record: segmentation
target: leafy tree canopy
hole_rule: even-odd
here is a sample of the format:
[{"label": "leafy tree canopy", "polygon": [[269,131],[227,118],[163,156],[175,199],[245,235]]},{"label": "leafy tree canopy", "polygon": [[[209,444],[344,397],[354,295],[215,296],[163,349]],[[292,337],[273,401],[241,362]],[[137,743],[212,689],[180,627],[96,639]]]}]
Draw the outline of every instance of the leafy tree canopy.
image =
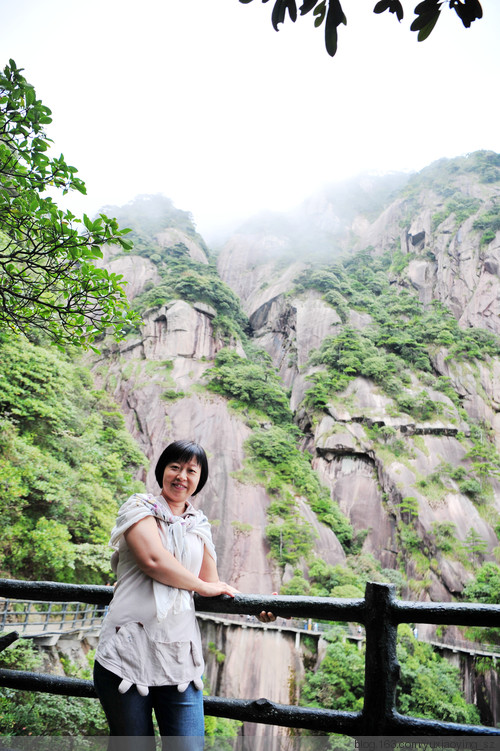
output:
[{"label": "leafy tree canopy", "polygon": [[121,499],[144,487],[132,477],[147,461],[127,431],[123,417],[116,404],[105,392],[93,390],[90,370],[75,365],[62,353],[34,345],[21,336],[15,339],[0,332],[0,512],[3,522],[0,544],[0,568],[3,575],[33,579],[47,579],[83,583],[104,583],[110,576],[108,538]]},{"label": "leafy tree canopy", "polygon": [[282,386],[279,376],[269,365],[269,356],[263,352],[256,354],[254,361],[240,356],[235,351],[228,349],[223,349],[217,355],[214,366],[209,373],[210,380],[208,386],[212,391],[231,397],[239,404],[256,409],[267,415],[278,424],[292,424],[292,414],[289,407],[287,395]]},{"label": "leafy tree canopy", "polygon": [[67,164],[63,156],[51,157],[48,152],[51,141],[44,129],[52,121],[50,109],[43,104],[14,61],[10,60],[0,75],[0,326],[16,332],[28,333],[35,327],[46,333],[51,341],[61,347],[68,344],[86,347],[110,326],[118,337],[124,326],[136,317],[128,307],[121,276],[95,266],[95,261],[103,256],[101,246],[105,243],[117,243],[128,250],[132,245],[122,237],[128,230],[119,230],[117,221],[102,214],[94,221],[85,215],[80,219],[70,212],[59,209],[48,192],[54,189],[61,190],[63,195],[73,190],[86,194],[85,184],[76,175],[76,168]]},{"label": "leafy tree canopy", "polygon": [[[415,640],[409,625],[400,625],[397,654],[401,669],[397,700],[398,710],[406,714],[443,721],[478,724],[479,714],[476,707],[466,702],[461,692],[459,670],[433,651],[431,646]],[[364,655],[355,644],[345,641],[343,630],[338,627],[327,633],[326,638],[329,643],[324,657],[316,672],[309,672],[304,683],[301,699],[301,705],[347,711],[359,711],[362,707],[362,700],[364,680]]]},{"label": "leafy tree canopy", "polygon": [[[297,11],[302,16],[312,12],[315,18],[314,23],[315,27],[324,26],[325,44],[328,54],[333,57],[336,53],[338,42],[338,27],[342,24],[347,25],[347,19],[339,0],[304,0],[298,9],[296,0],[275,0],[272,12],[272,24],[275,30],[279,31],[279,24],[284,23],[287,13],[292,22],[297,21]],[[469,28],[473,21],[482,17],[482,9],[479,0],[424,0],[416,5],[414,12],[416,16],[410,27],[412,31],[418,32],[418,41],[424,41],[430,34],[438,21],[443,5],[455,11],[465,27]],[[375,14],[380,14],[386,11],[395,14],[400,22],[404,16],[404,10],[401,0],[379,0],[373,9]],[[239,0],[246,5],[253,0]],[[262,0],[263,4],[269,0]]]},{"label": "leafy tree canopy", "polygon": [[475,579],[469,582],[464,589],[463,594],[468,601],[497,604],[500,600],[500,566],[492,562],[487,562],[482,565],[477,572]]}]

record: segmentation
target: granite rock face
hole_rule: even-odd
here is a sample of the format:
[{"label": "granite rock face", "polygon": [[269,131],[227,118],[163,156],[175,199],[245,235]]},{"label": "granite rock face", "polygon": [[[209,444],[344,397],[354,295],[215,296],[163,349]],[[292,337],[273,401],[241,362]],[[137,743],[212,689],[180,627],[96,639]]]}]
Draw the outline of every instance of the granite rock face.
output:
[{"label": "granite rock face", "polygon": [[498,182],[486,185],[462,176],[454,184],[456,192],[467,199],[477,199],[477,211],[464,219],[452,212],[440,221],[448,202],[430,188],[422,189],[409,212],[409,201],[399,197],[374,221],[370,222],[363,218],[353,224],[353,233],[356,237],[355,248],[360,249],[370,246],[381,252],[388,248],[399,246],[409,258],[408,280],[417,291],[422,302],[428,303],[432,300],[440,300],[450,309],[463,327],[474,326],[491,330],[500,333],[500,300],[499,289],[500,267],[500,232],[488,243],[482,242],[482,231],[474,227],[477,219],[496,207],[500,193]]},{"label": "granite rock face", "polygon": [[181,230],[177,228],[167,228],[157,234],[156,238],[160,247],[165,248],[174,247],[178,245],[182,245],[187,249],[191,259],[200,263],[205,264],[209,263],[205,251],[198,242]]},{"label": "granite rock face", "polygon": [[124,287],[128,300],[130,301],[142,293],[147,285],[156,285],[160,280],[160,276],[156,265],[150,260],[141,256],[135,255],[116,255],[116,251],[108,248],[104,250],[102,261],[98,265],[105,267],[111,273],[122,275],[123,279],[126,283]]},{"label": "granite rock face", "polygon": [[[286,386],[291,390],[291,407],[297,411],[298,423],[308,437],[305,445],[315,457],[313,465],[357,531],[368,530],[362,551],[372,553],[386,567],[395,567],[399,544],[397,529],[403,524],[400,507],[403,498],[416,498],[418,505],[417,529],[433,562],[425,576],[421,597],[445,600],[460,592],[471,574],[458,560],[450,561],[436,546],[436,529],[447,521],[455,525],[458,542],[464,543],[471,528],[487,542],[490,557],[498,543],[493,520],[500,511],[499,485],[492,477],[491,522],[442,468],[467,463],[466,452],[458,437],[471,434],[469,422],[485,422],[500,449],[499,359],[489,358],[472,363],[451,361],[445,347],[436,348],[431,360],[436,374],[449,378],[460,399],[466,416],[444,395],[414,378],[407,392],[414,395],[425,389],[432,400],[441,404],[442,412],[438,419],[422,423],[394,409],[394,401],[369,380],[358,378],[327,407],[326,414],[318,423],[301,404],[309,384],[307,378],[316,370],[307,363],[310,354],[326,336],[335,334],[341,325],[340,315],[315,292],[294,292],[293,280],[301,270],[299,262],[287,266],[273,255],[286,250],[286,241],[255,236],[231,238],[219,255],[219,270],[225,281],[244,297],[255,339],[271,356]],[[500,332],[500,284],[498,260],[500,234],[484,248],[473,221],[494,203],[498,188],[471,183],[461,184],[465,193],[481,199],[481,208],[459,224],[452,213],[437,225],[435,217],[444,206],[443,200],[431,191],[422,191],[406,228],[407,201],[398,197],[372,222],[359,215],[351,224],[351,237],[357,250],[371,246],[377,253],[399,245],[408,258],[406,284],[416,290],[423,305],[439,299],[453,312],[462,327],[474,326]],[[400,462],[392,454],[389,440],[386,453],[369,435],[371,427],[393,430],[392,442],[403,439],[411,455]],[[444,484],[430,501],[429,490],[418,483],[437,472]],[[362,329],[371,323],[368,314],[350,310],[349,325]],[[408,569],[407,573],[418,578],[423,575]],[[331,215],[328,205],[323,205],[325,213]],[[251,264],[251,269],[245,274],[245,264]]]}]

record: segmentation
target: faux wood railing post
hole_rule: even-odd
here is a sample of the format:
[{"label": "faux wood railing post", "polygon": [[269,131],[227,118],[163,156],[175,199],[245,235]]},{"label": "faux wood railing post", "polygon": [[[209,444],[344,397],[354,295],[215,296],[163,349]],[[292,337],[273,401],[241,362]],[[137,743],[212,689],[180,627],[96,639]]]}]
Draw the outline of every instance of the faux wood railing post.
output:
[{"label": "faux wood railing post", "polygon": [[383,734],[387,732],[395,713],[395,695],[400,672],[396,654],[397,624],[393,622],[392,614],[395,591],[394,585],[370,582],[366,584],[365,597],[365,615],[366,645],[364,705],[362,713],[364,734],[368,736]]}]

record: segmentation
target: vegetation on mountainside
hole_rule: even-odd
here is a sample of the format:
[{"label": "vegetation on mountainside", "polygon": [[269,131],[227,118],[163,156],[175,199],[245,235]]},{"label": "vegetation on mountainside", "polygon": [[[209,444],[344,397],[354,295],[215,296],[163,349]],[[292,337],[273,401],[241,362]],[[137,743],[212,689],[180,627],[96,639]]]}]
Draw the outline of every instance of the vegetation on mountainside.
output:
[{"label": "vegetation on mountainside", "polygon": [[[311,353],[310,364],[325,367],[308,377],[312,387],[306,391],[305,404],[311,409],[321,411],[358,375],[370,379],[392,400],[394,414],[407,414],[420,423],[438,420],[458,426],[459,420],[470,424],[470,434],[467,438],[458,431],[455,436],[466,446],[467,469],[461,467],[460,490],[481,505],[491,493],[489,477],[500,474],[500,458],[485,426],[473,424],[461,406],[460,399],[449,378],[436,374],[432,359],[440,348],[444,349],[447,360],[455,363],[483,361],[500,356],[500,340],[492,331],[473,328],[461,329],[456,320],[442,304],[435,302],[425,308],[415,295],[390,283],[394,276],[393,257],[389,252],[377,257],[369,248],[342,261],[329,266],[312,267],[303,271],[296,280],[296,291],[315,289],[323,293],[324,300],[336,307],[344,323],[337,325],[337,333],[324,339],[317,351]],[[406,451],[411,453],[410,440],[403,441],[392,427],[366,428],[370,438],[382,442],[385,451],[392,450],[397,457]],[[355,328],[347,323],[349,308],[368,314],[363,328]],[[431,490],[431,478],[420,478],[417,484],[424,495]],[[446,474],[453,479],[451,469],[437,474],[435,484],[441,484],[443,496],[447,490],[442,481]]]},{"label": "vegetation on mountainside", "polygon": [[306,580],[302,569],[296,568],[291,579],[282,586],[280,593],[286,595],[304,595],[316,597],[334,597],[363,598],[367,582],[375,582],[391,583],[396,586],[397,593],[400,597],[405,581],[403,575],[395,569],[384,569],[379,562],[371,555],[363,554],[347,555],[346,565],[330,565],[320,558],[315,558],[308,568]]},{"label": "vegetation on mountainside", "polygon": [[302,519],[297,506],[296,495],[305,497],[318,518],[332,529],[343,546],[348,550],[353,543],[353,529],[338,507],[330,498],[328,490],[322,486],[317,475],[311,467],[310,458],[299,449],[297,444],[300,433],[293,423],[287,395],[267,353],[253,349],[251,358],[242,357],[232,350],[224,349],[219,352],[209,373],[208,389],[231,398],[230,405],[247,412],[253,431],[246,445],[255,480],[263,483],[271,496],[276,498],[268,508],[269,525],[265,528],[273,556],[282,567],[287,563],[297,563],[300,558],[307,558],[313,549],[314,533],[310,525]]},{"label": "vegetation on mountainside", "polygon": [[500,205],[495,204],[488,210],[480,214],[474,222],[473,228],[482,232],[480,243],[481,247],[485,246],[493,241],[500,230]]},{"label": "vegetation on mountainside", "polygon": [[[437,300],[425,309],[416,295],[405,289],[396,288],[392,283],[394,257],[390,252],[377,256],[369,248],[331,266],[313,267],[302,272],[296,280],[296,290],[316,289],[323,293],[323,299],[337,309],[344,324],[339,334],[325,339],[319,350],[311,359],[311,364],[326,364],[331,378],[331,390],[342,390],[351,378],[360,375],[374,379],[390,395],[401,392],[410,382],[410,369],[427,373],[427,379],[442,392],[445,381],[432,377],[433,368],[431,357],[434,347],[446,347],[449,360],[471,360],[500,356],[500,339],[486,329],[460,328],[454,316]],[[347,312],[350,308],[370,315],[365,327],[360,330],[347,325]]]},{"label": "vegetation on mountainside", "polygon": [[[92,742],[81,736],[105,736],[108,732],[107,722],[100,703],[94,699],[78,697],[60,696],[38,692],[13,690],[8,688],[0,688],[0,734],[7,736],[29,735],[34,737],[67,736],[78,737],[79,748],[92,749]],[[43,657],[30,640],[19,640],[0,654],[0,668],[37,672],[43,672]],[[79,668],[65,659],[66,674],[75,677],[91,679],[93,653],[88,653],[89,665],[86,669]]]},{"label": "vegetation on mountainside", "polygon": [[277,425],[291,425],[293,416],[289,406],[289,396],[286,392],[281,381],[273,367],[270,356],[262,350],[253,352],[253,358],[244,358],[232,349],[222,349],[216,356],[213,367],[209,372],[208,388],[212,391],[230,397],[232,406],[239,408],[250,408],[269,418]]},{"label": "vegetation on mountainside", "polygon": [[[216,315],[213,324],[215,333],[228,341],[244,337],[248,324],[247,318],[241,308],[239,298],[221,279],[217,271],[214,257],[210,255],[202,239],[197,233],[190,213],[175,208],[171,200],[161,195],[151,196],[139,196],[124,207],[106,207],[107,212],[111,210],[132,227],[130,236],[134,242],[134,253],[149,259],[156,265],[161,280],[158,284],[148,283],[143,293],[134,298],[132,306],[138,317],[149,310],[162,306],[179,299],[192,303],[206,303],[215,309]],[[161,234],[170,229],[179,230],[188,240],[196,243],[200,253],[206,255],[207,263],[193,259],[181,236],[166,244],[161,240]]]},{"label": "vegetation on mountainside", "polygon": [[103,207],[104,212],[115,217],[119,224],[125,224],[131,228],[128,237],[133,244],[134,253],[147,257],[156,262],[161,261],[163,245],[159,238],[161,234],[170,229],[178,230],[192,239],[206,252],[208,252],[202,237],[197,233],[192,214],[187,211],[176,208],[171,199],[160,194],[154,195],[139,195],[123,206],[112,205]]},{"label": "vegetation on mountainside", "polygon": [[[448,201],[454,197],[465,195],[458,189],[462,179],[471,179],[482,184],[493,184],[500,181],[500,155],[492,151],[480,150],[461,157],[439,159],[412,176],[402,191],[402,196],[412,205],[424,191],[432,191],[438,196]],[[463,197],[457,200],[463,201]]]},{"label": "vegetation on mountainside", "polygon": [[181,299],[191,303],[205,303],[213,307],[217,314],[213,321],[214,332],[227,340],[242,338],[247,325],[247,319],[241,308],[239,299],[231,289],[220,279],[213,260],[206,264],[192,260],[185,246],[180,244],[163,252],[161,263],[157,263],[161,282],[138,296],[133,304],[133,308],[141,312],[170,303],[174,300]]},{"label": "vegetation on mountainside", "polygon": [[305,498],[319,520],[331,528],[344,549],[353,552],[360,547],[364,538],[362,534],[355,538],[351,524],[340,510],[337,503],[331,499],[329,491],[320,483],[317,473],[312,469],[308,455],[300,450],[293,438],[293,431],[288,431],[277,425],[267,429],[255,430],[246,443],[251,463],[257,478],[263,482],[271,498],[275,498],[268,507],[267,512],[270,523],[266,529],[266,534],[270,543],[272,555],[279,564],[283,566],[287,563],[297,564],[301,557],[308,558],[313,549],[314,533],[311,526],[301,518],[297,505],[297,495]]},{"label": "vegetation on mountainside", "polygon": [[[500,355],[500,339],[490,330],[470,327],[463,329],[448,309],[437,301],[423,306],[406,277],[406,268],[410,260],[424,254],[426,259],[433,262],[432,240],[426,239],[426,248],[402,254],[397,240],[387,251],[375,253],[372,247],[348,256],[338,256],[328,263],[310,263],[295,279],[294,295],[312,289],[321,293],[325,301],[334,307],[340,319],[334,330],[310,356],[309,364],[316,368],[308,378],[311,385],[306,394],[304,403],[309,412],[321,413],[331,406],[351,412],[356,409],[356,391],[348,388],[354,378],[361,376],[371,380],[379,393],[388,397],[385,409],[389,417],[397,418],[408,414],[416,424],[429,423],[429,432],[441,429],[460,444],[461,461],[456,467],[443,462],[425,477],[418,472],[419,456],[427,452],[426,443],[420,436],[405,434],[396,427],[373,422],[368,409],[363,426],[367,441],[383,464],[400,463],[415,476],[415,494],[424,497],[433,506],[443,502],[449,493],[459,492],[467,496],[500,539],[500,517],[493,504],[492,478],[500,476],[500,459],[491,429],[487,425],[471,419],[462,406],[462,399],[455,386],[455,379],[475,379],[480,393],[478,361],[485,372]],[[411,178],[400,194],[404,200],[400,209],[408,212],[400,226],[407,230],[415,213],[422,210],[422,196],[436,195],[436,205],[442,199],[443,209],[433,216],[433,232],[446,220],[458,232],[461,224],[470,218],[469,230],[484,233],[476,239],[479,247],[494,239],[499,229],[495,183],[500,182],[500,156],[491,152],[478,152],[455,160],[441,160]],[[424,533],[416,515],[409,515],[403,510],[404,497],[399,508],[392,499],[389,510],[396,515],[400,566],[417,577],[408,584],[415,594],[431,585],[430,571],[440,578],[443,557],[453,557],[468,569],[480,564],[487,554],[487,544],[472,526],[461,542],[455,525],[435,525],[433,533]],[[450,378],[439,375],[437,362],[442,358],[449,364]],[[478,182],[491,185],[482,198],[470,185]]]},{"label": "vegetation on mountainside", "polygon": [[[443,721],[471,724],[480,724],[479,712],[475,706],[466,702],[461,692],[459,669],[437,654],[430,645],[416,640],[409,625],[403,624],[398,629],[397,656],[401,670],[397,696],[397,709],[403,714]],[[364,649],[359,649],[358,644],[345,640],[345,631],[336,626],[324,636],[328,642],[325,656],[316,672],[307,672],[302,690],[301,705],[345,711],[358,711],[362,710],[364,683]]]},{"label": "vegetation on mountainside", "polygon": [[[468,582],[463,591],[463,596],[467,601],[498,605],[500,602],[500,566],[492,562],[486,562],[477,570],[474,579]],[[481,641],[500,645],[500,628],[486,628],[472,627],[467,630],[467,636],[474,641]]]},{"label": "vegetation on mountainside", "polygon": [[31,343],[23,337],[13,339],[3,334],[0,338],[0,392],[1,432],[0,482],[3,531],[0,543],[0,568],[7,574],[18,578],[55,580],[79,583],[104,583],[110,578],[108,538],[119,506],[125,497],[143,487],[133,479],[133,473],[147,462],[126,429],[122,414],[108,394],[94,389],[89,369],[76,365],[66,356]]},{"label": "vegetation on mountainside", "polygon": [[95,261],[103,257],[101,249],[102,244],[119,244],[123,250],[132,246],[124,237],[128,230],[120,230],[116,221],[103,214],[91,221],[85,214],[81,220],[69,211],[62,211],[47,193],[49,188],[61,190],[63,195],[72,190],[86,193],[85,184],[76,176],[77,170],[66,163],[64,157],[48,157],[51,140],[47,137],[45,126],[52,122],[50,109],[37,99],[34,87],[26,79],[12,59],[0,74],[0,327],[29,335],[35,327],[58,346],[91,346],[96,337],[109,329],[119,338],[126,327],[137,320],[129,307],[121,277],[95,265]]},{"label": "vegetation on mountainside", "polygon": [[490,562],[483,564],[477,572],[474,579],[469,582],[464,589],[463,596],[468,600],[472,602],[478,602],[496,604],[500,602],[500,565]]}]

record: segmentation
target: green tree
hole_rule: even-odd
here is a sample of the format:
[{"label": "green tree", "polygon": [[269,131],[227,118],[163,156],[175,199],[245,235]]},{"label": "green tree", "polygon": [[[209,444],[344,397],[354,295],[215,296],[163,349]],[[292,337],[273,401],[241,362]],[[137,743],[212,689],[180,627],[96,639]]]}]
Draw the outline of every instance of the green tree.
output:
[{"label": "green tree", "polygon": [[268,355],[263,352],[256,354],[253,360],[239,356],[234,350],[222,349],[216,356],[214,367],[209,371],[209,382],[208,386],[212,391],[226,395],[236,400],[238,404],[247,407],[253,407],[267,415],[275,422],[279,424],[292,423],[292,414],[290,410],[287,395],[282,385],[280,378],[272,366]]},{"label": "green tree", "polygon": [[446,660],[433,651],[432,646],[415,639],[408,625],[404,624],[398,628],[398,643],[397,654],[401,669],[397,692],[397,706],[399,711],[406,714],[444,721],[471,724],[478,724],[480,720],[477,708],[466,702],[461,692],[459,670]]},{"label": "green tree", "polygon": [[[313,11],[315,28],[324,24],[325,44],[328,54],[332,56],[336,55],[338,40],[338,27],[347,22],[340,0],[303,0],[302,5],[298,9],[296,0],[275,0],[272,12],[272,24],[275,30],[279,30],[279,24],[284,23],[287,12],[292,22],[296,22],[298,10],[302,16]],[[478,0],[429,0],[425,0],[417,5],[414,10],[416,17],[410,27],[412,31],[418,32],[418,42],[426,39],[432,31],[438,20],[443,6],[447,5],[456,12],[465,27],[469,27],[473,21],[482,17],[482,9]],[[379,0],[374,7],[374,13],[378,14],[388,11],[396,15],[400,22],[404,16],[403,4],[398,0]],[[246,5],[253,0],[239,0]]]},{"label": "green tree", "polygon": [[473,563],[476,563],[488,550],[487,542],[481,537],[475,529],[471,527],[468,532],[464,542],[464,546],[472,558]]},{"label": "green tree", "polygon": [[[492,562],[486,562],[478,569],[475,579],[467,583],[463,591],[463,596],[467,601],[484,603],[497,605],[500,601],[500,566]],[[467,636],[475,641],[498,644],[500,643],[500,628],[491,627],[489,628],[473,627],[467,630]]]},{"label": "green tree", "polygon": [[399,506],[403,521],[406,523],[412,523],[418,517],[419,511],[419,507],[418,500],[412,496],[408,496],[401,499]]},{"label": "green tree", "polygon": [[[89,698],[58,696],[39,692],[14,690],[7,688],[0,688],[0,733],[7,736],[102,736],[107,734],[107,723],[99,702]],[[30,640],[19,640],[0,654],[0,667],[4,668],[39,672],[43,667],[43,659]],[[79,748],[88,748],[86,741],[80,737]],[[73,666],[68,664],[73,676]],[[87,671],[81,671],[85,673],[83,677],[87,677]]]},{"label": "green tree", "polygon": [[281,523],[271,523],[266,528],[266,535],[269,541],[273,557],[282,565],[287,563],[292,564],[298,563],[301,557],[306,556],[311,551],[314,539],[314,531],[312,527],[308,522],[304,521],[297,515],[291,516]]},{"label": "green tree", "polygon": [[116,221],[103,214],[93,221],[85,215],[80,219],[70,212],[59,209],[48,192],[56,189],[65,194],[72,190],[85,194],[85,185],[76,175],[77,169],[67,164],[63,156],[49,157],[50,140],[44,127],[52,122],[51,111],[36,96],[35,90],[11,59],[0,75],[0,326],[28,334],[35,327],[44,332],[52,342],[60,346],[69,344],[86,347],[110,327],[118,337],[136,316],[129,308],[121,277],[95,265],[95,261],[103,257],[101,245],[117,243],[125,250],[132,246],[122,237],[128,230],[120,230]]},{"label": "green tree", "polygon": [[326,635],[328,645],[324,659],[316,672],[307,674],[301,697],[301,705],[346,711],[360,711],[363,705],[364,673],[364,654],[353,642],[344,641],[345,633],[341,627],[336,627]]},{"label": "green tree", "polygon": [[486,562],[478,569],[475,579],[467,583],[463,591],[463,596],[469,601],[494,604],[500,603],[500,566],[492,562]]},{"label": "green tree", "polygon": [[[409,626],[405,624],[399,627],[397,654],[401,669],[397,692],[397,708],[402,713],[436,720],[475,724],[479,723],[479,714],[477,708],[467,703],[461,693],[459,670],[432,650],[431,646],[415,639]],[[325,656],[317,671],[307,674],[301,697],[301,704],[339,710],[355,711],[362,709],[364,678],[364,653],[354,644],[345,640],[345,632],[336,626],[326,637],[329,642]]]},{"label": "green tree", "polygon": [[[330,497],[328,490],[322,485],[316,472],[312,469],[308,455],[303,453],[295,444],[294,435],[291,429],[278,426],[273,426],[268,429],[255,430],[245,444],[250,456],[251,463],[256,470],[265,476],[268,492],[281,492],[280,499],[269,506],[268,515],[272,518],[288,519],[292,514],[295,507],[294,495],[300,494],[308,500],[310,506],[320,520],[334,531],[340,543],[347,549],[353,544],[353,529],[337,504]],[[304,541],[303,530],[297,528],[298,538],[297,546],[302,549]],[[292,538],[294,526],[292,522],[287,526],[287,532]],[[278,539],[273,527],[274,540]]]},{"label": "green tree", "polygon": [[91,374],[86,368],[75,366],[67,356],[51,348],[43,348],[29,342],[22,336],[16,338],[0,333],[0,512],[3,522],[0,544],[0,565],[9,575],[24,578],[46,578],[84,583],[102,583],[110,577],[108,539],[121,500],[144,486],[133,479],[133,475],[146,459],[126,430],[124,419],[117,406],[105,392],[93,390]]}]

